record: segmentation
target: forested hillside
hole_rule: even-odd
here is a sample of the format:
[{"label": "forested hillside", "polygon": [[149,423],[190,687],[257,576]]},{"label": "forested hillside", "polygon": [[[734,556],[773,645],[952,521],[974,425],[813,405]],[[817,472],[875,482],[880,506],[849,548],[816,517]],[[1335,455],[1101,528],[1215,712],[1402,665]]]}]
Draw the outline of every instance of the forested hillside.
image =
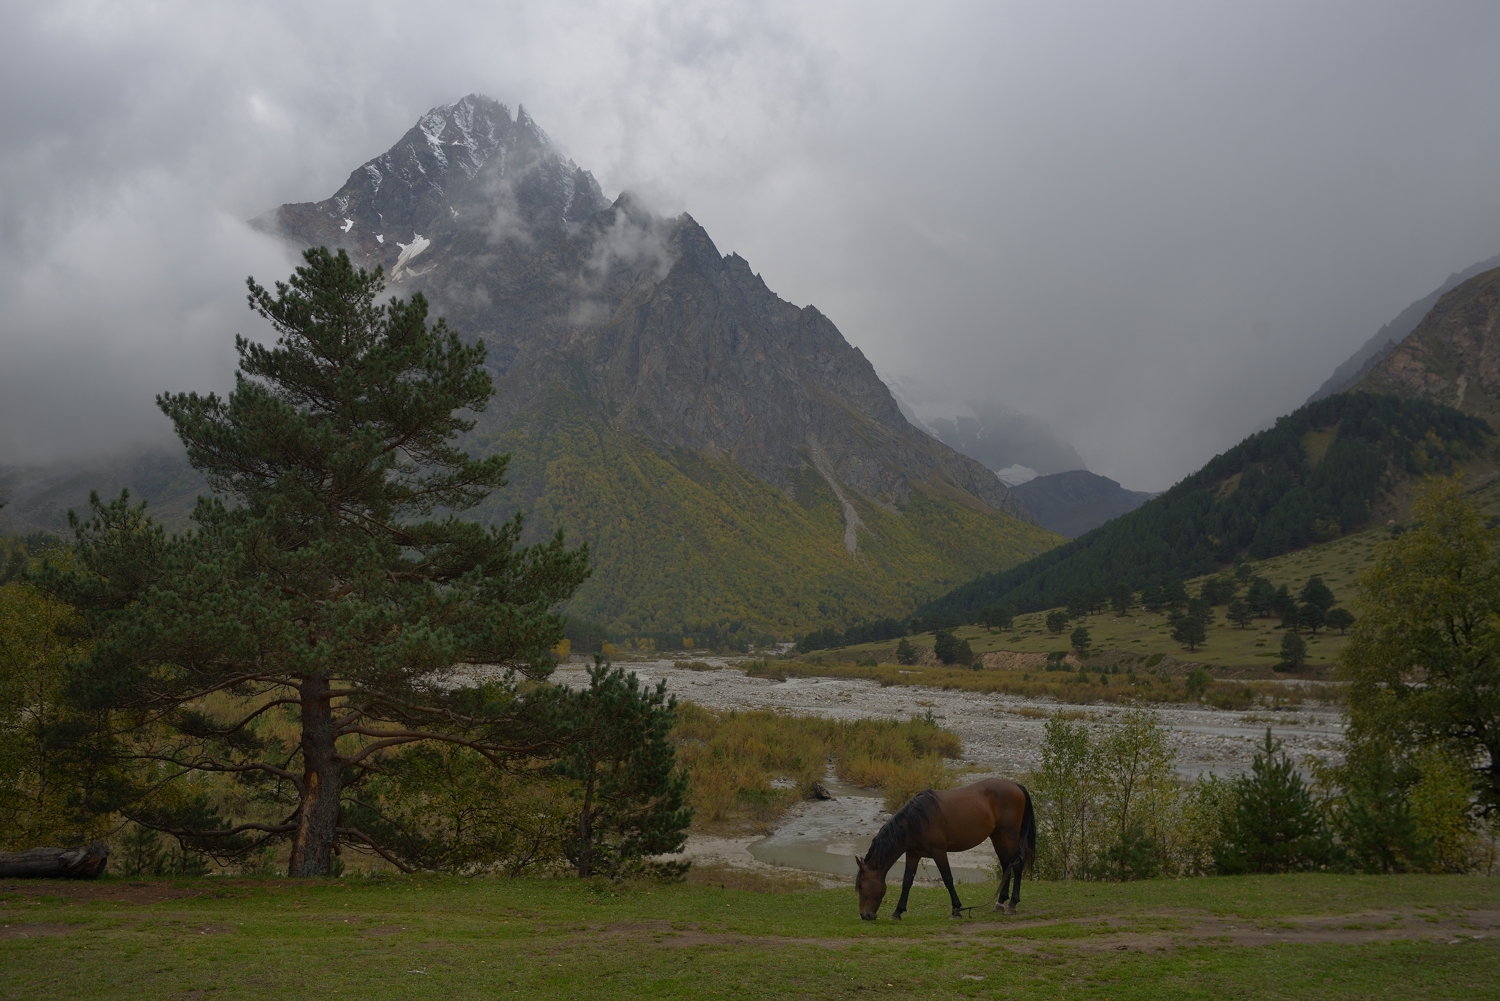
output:
[{"label": "forested hillside", "polygon": [[593,573],[566,608],[568,614],[601,624],[618,637],[655,636],[674,645],[685,634],[716,645],[754,630],[783,635],[884,616],[904,616],[916,605],[997,562],[1013,565],[1053,546],[1058,536],[1003,514],[944,484],[916,483],[908,502],[890,510],[853,492],[845,494],[858,516],[856,556],[845,549],[845,512],[827,481],[809,465],[788,493],[775,488],[733,462],[686,449],[667,449],[595,418],[587,401],[560,387],[550,400],[506,431],[471,442],[474,452],[510,452],[509,485],[480,507],[483,517],[497,521],[517,510],[526,511],[529,538],[538,539],[561,527],[572,541],[590,544]]},{"label": "forested hillside", "polygon": [[1459,468],[1485,469],[1494,461],[1494,436],[1486,421],[1427,401],[1352,392],[1307,405],[1217,457],[1163,495],[1069,543],[1014,568],[989,572],[919,609],[922,620],[965,616],[1000,602],[1021,613],[1062,605],[1081,591],[1107,593],[1118,586],[1138,590],[1154,580],[1205,574],[1245,556],[1259,560],[1341,535],[1398,511],[1405,485],[1428,474],[1444,474]]}]

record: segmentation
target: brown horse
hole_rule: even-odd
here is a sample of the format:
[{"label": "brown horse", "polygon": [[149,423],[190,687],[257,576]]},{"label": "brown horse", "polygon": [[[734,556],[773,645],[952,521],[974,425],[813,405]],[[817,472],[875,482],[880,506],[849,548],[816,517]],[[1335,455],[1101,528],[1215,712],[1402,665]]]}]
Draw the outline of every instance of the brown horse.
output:
[{"label": "brown horse", "polygon": [[861,918],[873,921],[886,892],[886,874],[902,854],[906,860],[901,896],[892,916],[899,921],[907,906],[908,897],[921,857],[932,857],[950,894],[953,918],[963,913],[947,858],[948,853],[969,850],[988,838],[996,851],[1003,877],[994,908],[999,911],[1014,875],[1014,888],[1006,912],[1014,915],[1019,898],[1021,877],[1025,864],[1034,858],[1036,839],[1035,820],[1029,791],[1011,780],[990,778],[954,790],[921,792],[904,805],[876,834],[865,857],[855,857],[859,869],[856,880]]}]

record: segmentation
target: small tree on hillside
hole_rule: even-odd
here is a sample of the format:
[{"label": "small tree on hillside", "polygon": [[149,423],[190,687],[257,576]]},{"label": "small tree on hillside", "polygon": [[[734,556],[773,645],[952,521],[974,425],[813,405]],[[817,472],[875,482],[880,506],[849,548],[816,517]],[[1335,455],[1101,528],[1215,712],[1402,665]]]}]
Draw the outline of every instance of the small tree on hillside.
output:
[{"label": "small tree on hillside", "polygon": [[1086,659],[1092,642],[1089,630],[1085,627],[1080,626],[1072,631],[1070,638],[1071,646],[1081,661]]},{"label": "small tree on hillside", "polygon": [[1246,602],[1240,599],[1234,599],[1228,606],[1226,613],[1229,620],[1243,629],[1254,619],[1254,612]]},{"label": "small tree on hillside", "polygon": [[1324,625],[1325,619],[1324,610],[1317,604],[1309,602],[1299,607],[1297,615],[1298,624],[1309,631],[1311,635],[1316,635],[1318,629]]},{"label": "small tree on hillside", "polygon": [[1187,614],[1199,618],[1206,626],[1214,624],[1215,616],[1211,603],[1207,598],[1200,598],[1189,599]]},{"label": "small tree on hillside", "polygon": [[1048,613],[1045,621],[1048,631],[1055,634],[1061,634],[1068,624],[1070,620],[1068,613],[1063,610],[1059,609]]},{"label": "small tree on hillside", "polygon": [[[50,569],[40,577],[48,589],[80,611],[93,654],[78,667],[73,690],[88,707],[120,713],[152,740],[137,752],[161,771],[162,782],[126,808],[126,815],[198,849],[228,859],[288,839],[291,876],[326,876],[339,844],[385,853],[374,837],[345,820],[345,794],[399,748],[431,741],[465,747],[498,764],[556,749],[560,738],[558,693],[522,684],[547,676],[564,621],[550,612],[587,577],[587,552],[564,549],[561,533],[545,544],[520,549],[521,517],[490,529],[457,517],[504,483],[507,456],[475,460],[455,444],[493,393],[482,342],[467,346],[440,320],[430,327],[423,297],[377,305],[383,279],[318,248],[274,294],[249,280],[249,305],[273,324],[279,339],[271,348],[236,337],[241,369],[229,399],[191,393],[158,397],[193,463],[223,501],[200,497],[190,532],[169,538],[127,496],[107,505],[92,498],[92,520],[75,523],[76,569]],[[234,775],[246,784],[242,817],[220,818],[188,776],[195,773]],[[462,665],[495,665],[487,674]]]},{"label": "small tree on hillside", "polygon": [[992,609],[991,621],[994,626],[1002,631],[1007,631],[1013,628],[1014,622],[1014,614],[1008,606],[998,605]]},{"label": "small tree on hillside", "polygon": [[1299,601],[1304,604],[1310,604],[1318,608],[1321,612],[1325,613],[1337,603],[1337,599],[1320,576],[1314,576],[1307,581],[1299,595]]},{"label": "small tree on hillside", "polygon": [[1257,617],[1267,617],[1274,613],[1275,607],[1276,590],[1269,580],[1263,577],[1255,577],[1248,584],[1245,598],[1246,602]]},{"label": "small tree on hillside", "polygon": [[1171,632],[1172,638],[1181,644],[1188,647],[1190,651],[1195,651],[1197,646],[1205,643],[1207,636],[1205,625],[1200,618],[1190,615],[1186,615],[1177,620]]},{"label": "small tree on hillside", "polygon": [[915,664],[918,658],[918,652],[914,645],[904,636],[897,644],[895,656],[898,664],[909,666]]},{"label": "small tree on hillside", "polygon": [[1346,609],[1340,607],[1331,609],[1327,614],[1325,621],[1326,627],[1338,629],[1341,635],[1345,634],[1348,628],[1354,624],[1356,618]]},{"label": "small tree on hillside", "polygon": [[1297,602],[1290,593],[1288,586],[1283,584],[1273,592],[1271,600],[1271,608],[1275,615],[1280,618],[1286,628],[1296,628]]},{"label": "small tree on hillside", "polygon": [[1283,636],[1280,646],[1281,662],[1279,666],[1285,670],[1298,670],[1304,665],[1307,655],[1307,643],[1298,633],[1289,630]]},{"label": "small tree on hillside", "polygon": [[1133,605],[1133,594],[1127,585],[1122,584],[1117,586],[1112,590],[1111,603],[1112,609],[1120,616],[1126,615]]}]

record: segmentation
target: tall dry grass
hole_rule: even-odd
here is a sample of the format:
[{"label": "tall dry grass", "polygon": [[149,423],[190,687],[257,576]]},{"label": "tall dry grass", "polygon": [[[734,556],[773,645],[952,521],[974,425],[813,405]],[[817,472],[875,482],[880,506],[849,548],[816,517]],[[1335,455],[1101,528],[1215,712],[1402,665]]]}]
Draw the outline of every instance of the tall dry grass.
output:
[{"label": "tall dry grass", "polygon": [[795,802],[811,797],[814,784],[823,778],[831,759],[835,774],[843,781],[884,791],[886,809],[895,809],[921,789],[950,787],[956,774],[944,761],[961,755],[960,738],[927,720],[915,719],[906,722],[870,720],[846,721],[779,715],[770,711],[719,712],[689,703],[679,705],[679,717],[673,735],[678,761],[689,771],[691,800],[697,826],[740,822],[763,824],[773,821]]}]

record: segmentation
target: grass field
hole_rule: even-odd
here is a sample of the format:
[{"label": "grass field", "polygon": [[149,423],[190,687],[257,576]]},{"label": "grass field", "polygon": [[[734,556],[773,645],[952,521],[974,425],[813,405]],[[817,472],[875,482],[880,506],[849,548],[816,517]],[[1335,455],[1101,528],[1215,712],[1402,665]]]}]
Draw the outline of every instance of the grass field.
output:
[{"label": "grass field", "polygon": [[[1010,919],[977,907],[969,920],[950,920],[943,890],[917,889],[906,920],[870,922],[858,920],[853,891],[796,889],[731,871],[697,871],[686,884],[605,884],[572,880],[424,878],[307,881],[207,879],[88,883],[12,882],[0,887],[0,996],[7,998],[505,998],[705,998],[914,996],[944,998],[1465,998],[1492,996],[1500,974],[1500,882],[1475,877],[1298,875],[1098,884],[1025,883],[1019,916]],[[985,904],[974,887],[966,903]]]}]

